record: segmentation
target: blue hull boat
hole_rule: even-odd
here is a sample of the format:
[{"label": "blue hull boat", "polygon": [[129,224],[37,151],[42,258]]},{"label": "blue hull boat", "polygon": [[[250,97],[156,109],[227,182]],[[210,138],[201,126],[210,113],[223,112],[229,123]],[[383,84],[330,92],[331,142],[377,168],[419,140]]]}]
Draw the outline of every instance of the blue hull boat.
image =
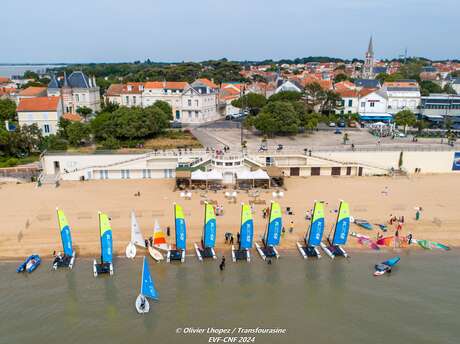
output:
[{"label": "blue hull boat", "polygon": [[41,262],[41,258],[37,255],[31,255],[16,269],[17,273],[23,272],[26,271],[29,273],[33,272],[40,264]]},{"label": "blue hull boat", "polygon": [[392,267],[396,265],[400,260],[400,257],[398,256],[393,258],[392,258],[381,263],[375,265],[375,269],[374,276],[380,276],[388,272],[389,273],[391,273]]},{"label": "blue hull boat", "polygon": [[367,230],[372,230],[373,228],[372,224],[371,224],[366,220],[359,219],[355,219],[354,222],[357,225]]}]

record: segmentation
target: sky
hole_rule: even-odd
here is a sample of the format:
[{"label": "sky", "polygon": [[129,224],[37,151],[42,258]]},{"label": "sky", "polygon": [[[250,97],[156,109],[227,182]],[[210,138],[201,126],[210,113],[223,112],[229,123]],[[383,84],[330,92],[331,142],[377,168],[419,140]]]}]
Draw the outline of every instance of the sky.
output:
[{"label": "sky", "polygon": [[313,56],[327,56],[344,58],[363,57],[371,34],[374,39],[374,49],[377,58],[397,58],[407,47],[409,56],[422,56],[434,59],[460,58],[460,26],[458,22],[460,0],[322,0],[318,1],[306,0],[151,0],[2,0],[0,6],[2,14],[2,23],[0,29],[0,63],[45,63],[127,62],[147,59],[166,62],[199,61],[226,57],[231,60],[254,60],[291,58]]}]

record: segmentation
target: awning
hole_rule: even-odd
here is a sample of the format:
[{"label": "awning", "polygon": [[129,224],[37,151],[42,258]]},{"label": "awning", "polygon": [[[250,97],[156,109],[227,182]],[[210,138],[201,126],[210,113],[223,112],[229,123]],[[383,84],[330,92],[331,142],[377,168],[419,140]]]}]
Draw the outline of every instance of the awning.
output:
[{"label": "awning", "polygon": [[249,171],[238,172],[237,175],[237,179],[240,180],[269,180],[269,178],[268,174],[264,171],[259,169],[259,170],[251,172]]},{"label": "awning", "polygon": [[359,113],[360,120],[367,121],[391,121],[393,118],[394,117],[390,114],[386,113]]},{"label": "awning", "polygon": [[424,114],[423,116],[431,120],[442,120],[443,118],[443,116],[442,115],[428,114]]},{"label": "awning", "polygon": [[200,170],[198,170],[193,172],[192,171],[191,178],[193,180],[222,180],[223,178],[222,174],[220,172],[214,171],[204,172]]}]

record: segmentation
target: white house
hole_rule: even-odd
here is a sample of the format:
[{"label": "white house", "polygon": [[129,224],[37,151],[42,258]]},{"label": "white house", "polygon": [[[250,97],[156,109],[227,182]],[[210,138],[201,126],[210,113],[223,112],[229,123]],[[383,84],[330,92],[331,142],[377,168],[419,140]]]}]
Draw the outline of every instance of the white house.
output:
[{"label": "white house", "polygon": [[60,118],[63,114],[63,109],[62,102],[60,97],[36,97],[34,98],[26,98],[20,99],[17,109],[18,121],[20,126],[27,125],[37,124],[45,136],[56,133],[58,128],[58,123]]},{"label": "white house", "polygon": [[197,124],[215,120],[221,117],[217,112],[219,88],[211,81],[207,79],[198,79],[191,84],[184,82],[157,81],[141,83],[114,84],[109,87],[105,96],[107,101],[129,107],[137,106],[146,107],[154,105],[156,101],[163,101],[168,103],[172,109],[174,119],[183,123]]},{"label": "white house", "polygon": [[454,79],[451,85],[452,87],[459,96],[460,94],[460,78],[455,78],[457,79]]},{"label": "white house", "polygon": [[53,76],[48,86],[47,93],[48,96],[62,96],[65,113],[75,113],[79,107],[86,107],[91,109],[95,112],[101,110],[100,89],[96,84],[95,77],[88,77],[81,71],[76,71],[67,76],[66,72],[61,80]]},{"label": "white house", "polygon": [[415,113],[419,113],[419,109],[420,105],[421,97],[420,89],[418,83],[415,81],[401,81],[399,82],[385,82],[379,92],[386,98],[388,103],[387,108],[387,112],[391,114],[395,114],[400,111],[407,109]]},{"label": "white house", "polygon": [[358,112],[361,120],[366,121],[387,121],[392,119],[392,115],[387,112],[387,106],[388,102],[386,98],[380,92],[380,90],[369,93],[359,98],[359,103]]},{"label": "white house", "polygon": [[301,88],[291,81],[287,80],[278,87],[275,92],[276,93],[287,91],[289,91],[302,92]]}]

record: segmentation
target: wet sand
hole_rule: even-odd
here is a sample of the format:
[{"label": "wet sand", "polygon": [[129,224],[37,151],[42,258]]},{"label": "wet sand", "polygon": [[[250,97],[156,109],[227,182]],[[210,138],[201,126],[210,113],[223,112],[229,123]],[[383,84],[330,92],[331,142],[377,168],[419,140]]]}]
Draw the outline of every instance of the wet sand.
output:
[{"label": "wet sand", "polygon": [[[115,253],[122,256],[130,237],[130,211],[135,210],[143,235],[147,237],[152,234],[154,220],[157,219],[163,228],[171,226],[171,236],[167,239],[174,244],[173,201],[183,205],[187,226],[187,243],[190,248],[201,239],[203,223],[203,199],[215,200],[224,207],[224,216],[217,216],[217,239],[216,252],[230,247],[224,244],[224,232],[234,232],[236,242],[236,233],[239,229],[240,203],[255,199],[246,192],[239,191],[236,204],[225,199],[224,191],[210,192],[194,191],[191,200],[182,200],[179,192],[173,192],[174,180],[112,180],[108,181],[62,182],[58,189],[47,185],[37,189],[35,184],[0,184],[0,259],[22,258],[32,253],[48,256],[55,250],[61,250],[55,207],[63,209],[72,228],[73,240],[78,256],[97,257],[100,253],[97,211],[106,212],[112,219]],[[357,177],[347,178],[339,177],[287,178],[285,196],[279,200],[283,208],[292,207],[294,215],[282,215],[286,233],[282,239],[280,250],[296,250],[295,242],[303,238],[308,224],[305,218],[306,210],[312,208],[314,200],[326,201],[326,221],[325,238],[334,226],[339,199],[349,201],[352,217],[366,219],[372,223],[387,223],[391,214],[405,217],[402,235],[413,233],[414,238],[433,240],[455,247],[460,247],[460,194],[456,189],[460,180],[456,175],[429,175],[413,177]],[[266,228],[266,220],[262,218],[262,208],[268,206],[272,197],[271,191],[261,191],[260,198],[267,203],[255,205],[255,240],[259,240]],[[367,231],[352,225],[351,230],[376,238],[377,230]],[[350,237],[346,247],[367,250]],[[422,218],[415,222],[415,208],[419,206],[423,207]],[[292,234],[288,230],[292,220],[295,228]],[[141,197],[133,196],[137,191],[141,192]]]}]

